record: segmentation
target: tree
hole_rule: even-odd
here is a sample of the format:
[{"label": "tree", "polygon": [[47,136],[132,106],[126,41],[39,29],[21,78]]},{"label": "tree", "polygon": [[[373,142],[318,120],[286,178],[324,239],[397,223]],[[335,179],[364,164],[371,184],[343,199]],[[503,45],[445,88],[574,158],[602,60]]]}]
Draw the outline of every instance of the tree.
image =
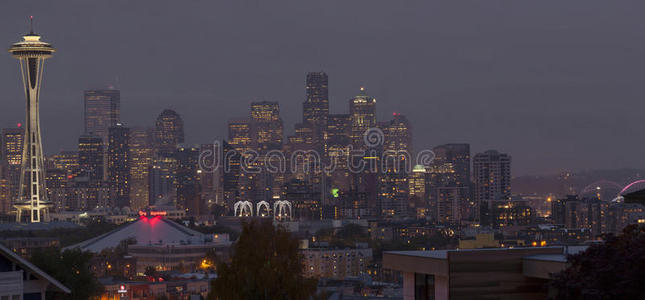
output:
[{"label": "tree", "polygon": [[239,239],[234,246],[230,264],[221,263],[217,266],[218,278],[211,282],[211,292],[208,299],[307,299],[313,296],[316,290],[317,280],[303,277],[303,269],[302,258],[298,251],[298,242],[290,233],[280,227],[276,228],[270,221],[253,221],[243,224],[242,232]]},{"label": "tree", "polygon": [[93,255],[89,252],[84,252],[79,249],[67,250],[62,252],[56,248],[48,248],[34,253],[31,259],[32,263],[56,279],[72,291],[71,295],[57,294],[48,294],[46,299],[69,299],[74,300],[79,299],[88,299],[93,296],[97,296],[101,294],[103,290],[103,286],[99,283],[97,279],[90,269],[90,260]]},{"label": "tree", "polygon": [[623,233],[617,237],[609,236],[604,243],[591,246],[585,251],[569,257],[570,267],[555,275],[551,282],[556,299],[645,299],[645,277],[643,271],[645,267],[645,226],[630,225],[624,229]]}]

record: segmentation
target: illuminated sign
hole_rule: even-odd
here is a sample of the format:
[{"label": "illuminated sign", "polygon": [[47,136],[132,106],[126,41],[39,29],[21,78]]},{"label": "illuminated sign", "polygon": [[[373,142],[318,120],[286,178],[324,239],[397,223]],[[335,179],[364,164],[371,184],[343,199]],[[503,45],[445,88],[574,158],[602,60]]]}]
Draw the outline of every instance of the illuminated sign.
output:
[{"label": "illuminated sign", "polygon": [[331,190],[331,194],[332,194],[334,198],[338,198],[339,196],[339,189],[337,188],[332,188]]},{"label": "illuminated sign", "polygon": [[145,212],[147,211],[141,211],[140,209],[139,214],[141,216],[166,216],[167,214],[167,212],[165,211],[151,211]]},{"label": "illuminated sign", "polygon": [[119,288],[117,292],[120,293],[127,293],[127,290],[125,285],[119,285]]}]

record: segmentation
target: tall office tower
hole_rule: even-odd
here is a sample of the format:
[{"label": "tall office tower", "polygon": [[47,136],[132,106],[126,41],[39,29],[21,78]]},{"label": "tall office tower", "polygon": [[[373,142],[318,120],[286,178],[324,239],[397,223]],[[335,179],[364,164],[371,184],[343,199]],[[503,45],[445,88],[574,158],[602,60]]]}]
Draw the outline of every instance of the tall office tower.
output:
[{"label": "tall office tower", "polygon": [[154,159],[152,167],[150,168],[149,179],[149,204],[156,206],[175,206],[177,193],[176,188],[176,182],[175,182],[177,167],[177,160],[173,156],[161,156]]},{"label": "tall office tower", "polygon": [[221,199],[222,199],[221,194],[218,194],[218,180],[220,179],[221,165],[215,170],[210,169],[216,166],[223,160],[217,155],[221,154],[221,144],[217,143],[213,144],[201,144],[199,150],[199,159],[197,169],[198,181],[201,188],[200,193],[200,197],[204,205],[204,209],[209,208],[216,204],[222,204]]},{"label": "tall office tower", "polygon": [[3,146],[2,151],[2,155],[3,159],[10,165],[20,166],[22,161],[22,155],[24,140],[24,129],[20,126],[16,128],[6,128],[2,129],[2,144]]},{"label": "tall office tower", "polygon": [[69,204],[67,200],[67,188],[70,182],[72,182],[68,176],[69,176],[66,171],[67,170],[55,168],[51,169],[48,168],[46,172],[46,176],[48,199],[53,203],[54,210],[59,211],[65,210],[70,208]]},{"label": "tall office tower", "polygon": [[2,130],[2,156],[3,160],[6,164],[5,174],[8,181],[11,199],[18,199],[20,188],[20,172],[22,164],[22,160],[24,141],[24,128],[20,126],[16,128],[6,128]]},{"label": "tall office tower", "polygon": [[283,141],[283,123],[279,113],[280,113],[278,102],[261,101],[263,102],[255,102],[251,103],[251,108],[250,115],[252,139],[256,149],[261,151],[275,149],[280,149]]},{"label": "tall office tower", "polygon": [[95,135],[101,137],[105,145],[107,142],[109,128],[120,122],[120,91],[113,89],[105,89],[103,90],[86,90],[84,93],[84,113],[85,135]]},{"label": "tall office tower", "polygon": [[325,133],[327,139],[333,139],[337,137],[344,137],[349,138],[351,133],[351,119],[349,114],[329,114],[327,121],[327,127]]},{"label": "tall office tower", "polygon": [[152,134],[150,129],[142,128],[132,128],[130,132],[129,148],[130,152],[130,207],[134,210],[139,210],[147,207],[149,203],[149,175],[153,162]]},{"label": "tall office tower", "polygon": [[228,121],[228,142],[231,147],[236,151],[241,154],[247,151],[252,149],[251,125],[249,119],[233,119]]},{"label": "tall office tower", "polygon": [[393,120],[383,122],[379,124],[384,134],[384,139],[383,150],[388,151],[405,151],[412,152],[412,131],[410,123],[406,117],[399,113],[393,113]]},{"label": "tall office tower", "polygon": [[9,51],[12,55],[20,61],[21,72],[26,99],[25,136],[21,169],[19,195],[14,206],[17,210],[16,220],[21,223],[23,211],[30,215],[30,222],[48,221],[48,211],[50,205],[47,200],[44,177],[44,161],[41,137],[39,115],[39,104],[40,88],[42,83],[44,63],[45,59],[50,58],[55,51],[51,45],[40,40],[40,36],[34,33],[32,28],[31,32],[23,36],[23,41],[13,44]]},{"label": "tall office tower", "polygon": [[182,143],[184,143],[184,126],[183,121],[179,114],[173,110],[166,109],[157,117],[154,135],[155,149],[159,155],[167,156],[171,156],[175,154],[177,146]]},{"label": "tall office tower", "polygon": [[328,80],[327,74],[323,72],[309,72],[306,77],[306,99],[303,104],[303,124],[311,128],[313,133],[312,137],[314,145],[320,145],[323,140],[323,134],[326,128],[329,111]]},{"label": "tall office tower", "polygon": [[177,149],[177,164],[178,164],[176,176],[177,186],[177,204],[178,208],[186,210],[187,215],[196,216],[205,211],[205,206],[201,204],[200,189],[200,185],[198,175],[199,165],[199,148],[193,147],[181,147]]},{"label": "tall office tower", "polygon": [[376,127],[376,99],[368,96],[364,88],[361,86],[359,94],[349,101],[351,126],[350,137],[355,148],[365,148],[364,135],[368,129]]},{"label": "tall office tower", "polygon": [[424,199],[426,194],[426,185],[425,181],[426,173],[426,168],[422,165],[416,165],[413,169],[411,174],[410,174],[408,179],[409,187],[408,189],[410,197],[421,199]]},{"label": "tall office tower", "polygon": [[78,175],[79,165],[79,156],[78,151],[61,151],[60,153],[56,154],[51,157],[51,161],[53,165],[53,168],[57,169],[64,170],[68,176],[74,177]]},{"label": "tall office tower", "polygon": [[109,183],[115,187],[117,194],[114,200],[116,207],[130,207],[130,202],[129,198],[130,192],[130,149],[129,145],[130,133],[130,129],[117,122],[116,126],[110,127],[108,133],[108,144],[107,159],[108,157],[107,169],[108,179]]},{"label": "tall office tower", "polygon": [[240,169],[241,153],[234,148],[230,143],[225,141],[222,146],[223,149],[222,154],[222,159],[223,163],[222,167],[221,184],[224,201],[231,210],[234,204],[234,203],[240,200],[239,196],[240,192],[239,188],[241,170]]},{"label": "tall office tower", "polygon": [[321,72],[309,72],[306,77],[306,99],[303,105],[303,122],[312,124],[318,126],[325,126],[329,113],[328,79],[327,73]]},{"label": "tall office tower", "polygon": [[470,148],[469,144],[445,144],[433,148],[433,152],[435,153],[435,157],[432,163],[436,166],[448,165],[453,170],[454,174],[454,182],[451,182],[450,185],[464,187],[470,186]]},{"label": "tall office tower", "polygon": [[490,150],[483,153],[476,154],[473,158],[474,199],[476,207],[475,212],[475,216],[479,216],[481,222],[483,217],[489,210],[491,202],[497,200],[511,200],[511,159],[510,155],[504,153],[500,153],[494,150]]},{"label": "tall office tower", "polygon": [[86,177],[90,180],[95,181],[104,181],[104,151],[103,140],[100,136],[92,135],[83,135],[79,137],[78,148],[79,172],[79,176]]}]

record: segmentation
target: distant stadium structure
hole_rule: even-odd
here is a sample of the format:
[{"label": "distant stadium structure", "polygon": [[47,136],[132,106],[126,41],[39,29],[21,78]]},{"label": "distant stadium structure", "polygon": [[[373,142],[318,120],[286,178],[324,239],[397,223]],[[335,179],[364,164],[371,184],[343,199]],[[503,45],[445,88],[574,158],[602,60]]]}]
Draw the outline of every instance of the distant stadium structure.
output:
[{"label": "distant stadium structure", "polygon": [[219,249],[223,251],[232,245],[227,234],[203,234],[165,218],[166,211],[142,211],[139,218],[135,221],[124,225],[112,231],[99,236],[65,248],[70,249],[78,248],[82,250],[97,253],[107,249],[113,249],[120,245],[123,241],[129,244],[127,248],[128,255],[135,257],[137,262],[137,273],[143,273],[146,267],[151,266],[160,271],[171,270],[181,265],[189,268],[198,266],[208,250],[213,249]]}]

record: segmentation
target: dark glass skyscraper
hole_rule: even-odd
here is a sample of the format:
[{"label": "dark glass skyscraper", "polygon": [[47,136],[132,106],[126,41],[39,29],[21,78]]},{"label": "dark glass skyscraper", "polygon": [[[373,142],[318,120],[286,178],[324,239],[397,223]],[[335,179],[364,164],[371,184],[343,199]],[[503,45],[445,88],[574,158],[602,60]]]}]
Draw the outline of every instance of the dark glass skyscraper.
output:
[{"label": "dark glass skyscraper", "polygon": [[177,188],[177,207],[183,209],[190,215],[199,215],[205,207],[201,202],[200,191],[200,186],[197,173],[199,168],[198,164],[200,149],[193,147],[179,147],[176,156],[178,165],[176,174]]},{"label": "dark glass skyscraper", "polygon": [[88,90],[84,92],[84,114],[85,134],[90,135],[96,135],[101,137],[106,144],[109,128],[120,122],[120,91],[113,89],[106,89],[104,90]]},{"label": "dark glass skyscraper", "polygon": [[101,137],[94,135],[83,135],[79,137],[78,147],[79,163],[79,176],[85,176],[94,181],[102,181],[104,178],[104,151],[103,140]]},{"label": "dark glass skyscraper", "polygon": [[166,109],[157,117],[154,135],[154,140],[157,153],[166,156],[173,156],[178,145],[184,142],[184,126],[183,121],[179,114],[173,110]]},{"label": "dark glass skyscraper", "polygon": [[109,128],[108,137],[109,141],[107,155],[108,161],[107,168],[108,181],[115,187],[117,195],[115,201],[114,200],[116,207],[121,207],[130,206],[129,196],[130,190],[130,152],[129,143],[130,129],[118,123],[117,125]]},{"label": "dark glass skyscraper", "polygon": [[329,113],[328,79],[327,73],[322,72],[309,72],[306,77],[306,99],[303,105],[303,123],[309,123],[318,127],[322,127],[326,124]]}]

